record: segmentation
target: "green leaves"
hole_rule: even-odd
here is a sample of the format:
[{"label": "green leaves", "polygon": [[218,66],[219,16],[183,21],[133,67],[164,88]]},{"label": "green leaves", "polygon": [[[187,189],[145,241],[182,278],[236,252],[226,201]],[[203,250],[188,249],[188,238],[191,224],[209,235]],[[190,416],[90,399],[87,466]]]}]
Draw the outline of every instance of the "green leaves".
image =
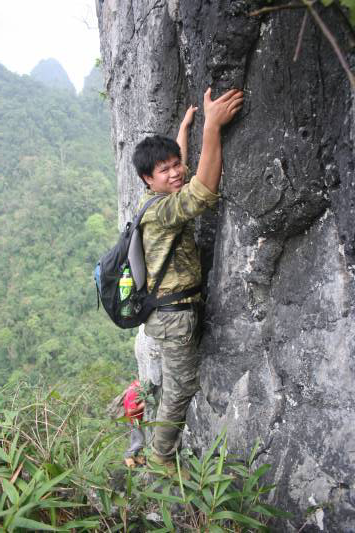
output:
[{"label": "green leaves", "polygon": [[349,20],[353,27],[355,27],[355,0],[340,0],[340,4],[345,7],[348,8],[349,12]]},{"label": "green leaves", "polygon": [[221,511],[213,514],[210,518],[213,520],[231,520],[239,524],[243,524],[257,529],[261,531],[268,531],[268,529],[265,525],[258,521],[250,517],[235,512],[229,511]]},{"label": "green leaves", "polygon": [[19,495],[17,491],[13,485],[7,480],[3,478],[2,482],[3,490],[13,505],[18,505],[19,501]]},{"label": "green leaves", "polygon": [[[340,0],[340,5],[348,9],[349,15],[349,20],[353,27],[354,25],[355,27],[355,0]],[[326,7],[327,7],[334,3],[334,0],[321,0],[321,3]]]},{"label": "green leaves", "polygon": [[[254,469],[254,465],[261,442],[258,438],[245,464],[237,461],[233,462],[232,456],[228,456],[226,431],[225,429],[214,442],[201,460],[192,455],[188,457],[188,469],[193,479],[184,479],[181,473],[179,458],[177,458],[178,475],[172,479],[168,479],[161,474],[160,480],[155,482],[155,490],[142,490],[141,494],[146,498],[157,500],[160,504],[165,528],[153,531],[173,531],[173,516],[171,512],[171,506],[176,504],[183,506],[188,524],[193,525],[194,530],[201,531],[219,532],[224,531],[232,524],[239,525],[243,531],[255,530],[264,532],[268,532],[267,521],[270,517],[287,518],[291,515],[263,502],[262,497],[273,489],[274,485],[262,485],[261,480],[270,469],[272,465],[264,464]],[[155,475],[159,476],[159,470],[154,470]],[[179,497],[176,492],[181,492]]]}]

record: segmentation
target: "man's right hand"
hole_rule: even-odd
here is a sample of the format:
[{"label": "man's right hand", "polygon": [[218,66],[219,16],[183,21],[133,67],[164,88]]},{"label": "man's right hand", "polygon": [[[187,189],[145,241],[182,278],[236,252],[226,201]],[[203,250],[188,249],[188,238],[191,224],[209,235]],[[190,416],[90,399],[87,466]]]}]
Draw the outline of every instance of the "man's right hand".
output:
[{"label": "man's right hand", "polygon": [[220,128],[232,120],[237,112],[240,110],[243,104],[243,91],[236,89],[230,90],[212,102],[211,95],[211,88],[208,88],[204,95],[204,103],[205,127],[213,127]]},{"label": "man's right hand", "polygon": [[221,130],[222,126],[231,121],[237,112],[241,109],[243,102],[243,92],[237,89],[230,90],[214,101],[211,100],[211,89],[209,88],[204,95],[204,107],[205,119],[201,154],[196,174],[196,178],[212,192],[217,193],[221,177],[222,163]]}]

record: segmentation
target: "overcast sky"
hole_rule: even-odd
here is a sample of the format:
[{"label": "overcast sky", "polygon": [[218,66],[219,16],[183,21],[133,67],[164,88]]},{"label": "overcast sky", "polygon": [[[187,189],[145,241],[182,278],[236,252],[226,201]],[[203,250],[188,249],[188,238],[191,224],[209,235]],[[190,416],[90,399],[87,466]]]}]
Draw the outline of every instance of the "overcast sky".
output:
[{"label": "overcast sky", "polygon": [[60,62],[78,91],[82,89],[84,77],[88,75],[94,65],[96,58],[100,57],[99,40],[95,7],[95,0],[0,0],[0,62],[8,69],[19,74],[28,74],[41,59],[55,58]]}]

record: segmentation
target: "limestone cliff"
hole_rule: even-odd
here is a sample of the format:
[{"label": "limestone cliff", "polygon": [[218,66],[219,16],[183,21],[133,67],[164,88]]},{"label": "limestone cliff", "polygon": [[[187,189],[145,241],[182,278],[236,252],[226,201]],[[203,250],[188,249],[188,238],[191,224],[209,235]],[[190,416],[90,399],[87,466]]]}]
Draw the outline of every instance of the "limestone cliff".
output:
[{"label": "limestone cliff", "polygon": [[[206,214],[197,224],[197,235],[203,251],[207,299],[207,313],[202,344],[202,389],[189,409],[188,443],[199,451],[204,449],[225,424],[228,428],[229,450],[241,452],[250,448],[259,434],[267,450],[266,460],[274,465],[271,477],[277,484],[273,502],[296,514],[286,527],[288,531],[297,531],[304,524],[306,507],[318,504],[322,507],[302,531],[355,532],[355,441],[354,386],[355,370],[354,311],[355,227],[353,223],[355,192],[354,161],[354,111],[348,81],[332,49],[318,28],[308,19],[298,62],[292,61],[303,15],[302,10],[277,12],[262,19],[248,16],[252,4],[243,0],[144,0],[96,0],[107,89],[112,108],[113,139],[116,152],[120,212],[123,220],[132,214],[142,188],[130,163],[134,145],[146,135],[158,132],[174,136],[183,113],[190,102],[202,108],[203,91],[211,84],[214,96],[233,86],[245,88],[245,105],[240,115],[224,132],[224,167],[219,212]],[[328,9],[321,14],[345,50],[348,46],[348,37],[339,12]],[[201,142],[202,112],[198,113],[191,135],[191,167],[196,166]]]}]

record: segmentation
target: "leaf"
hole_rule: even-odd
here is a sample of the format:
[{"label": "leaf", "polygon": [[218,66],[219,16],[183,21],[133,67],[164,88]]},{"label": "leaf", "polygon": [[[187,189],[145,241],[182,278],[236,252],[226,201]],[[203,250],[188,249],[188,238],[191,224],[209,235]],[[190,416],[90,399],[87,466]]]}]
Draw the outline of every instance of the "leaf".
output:
[{"label": "leaf", "polygon": [[14,514],[19,517],[24,515],[30,510],[38,506],[36,502],[31,502],[27,504],[19,507],[18,505],[14,506],[12,506],[10,510],[13,509],[14,511],[13,515]]},{"label": "leaf", "polygon": [[180,465],[180,462],[177,450],[176,453],[176,460],[177,472],[179,483],[181,495],[183,500],[185,501],[185,494],[182,477]]},{"label": "leaf", "polygon": [[14,470],[17,468],[19,461],[22,455],[23,450],[25,449],[28,443],[26,442],[22,444],[18,450],[12,463],[12,466]]},{"label": "leaf", "polygon": [[[220,450],[219,458],[217,466],[216,473],[220,476],[222,475],[224,463],[227,451],[227,437],[225,437],[224,440],[223,444]],[[215,502],[216,499],[220,488],[221,481],[218,481],[214,486],[214,490],[213,501]]]},{"label": "leaf", "polygon": [[52,398],[57,400],[61,400],[62,398],[58,391],[54,390],[52,390],[49,394],[46,399]]},{"label": "leaf", "polygon": [[202,511],[207,516],[209,516],[210,512],[210,508],[198,497],[195,496],[192,500],[192,503]]},{"label": "leaf", "polygon": [[74,502],[70,502],[59,500],[54,500],[56,499],[52,500],[44,500],[36,503],[37,506],[42,509],[51,508],[66,508],[81,507],[85,507],[89,504],[85,504]]},{"label": "leaf", "polygon": [[23,485],[24,481],[22,480],[18,480],[17,484],[22,491],[22,493],[20,497],[19,502],[20,505],[24,504],[24,503],[30,494],[35,490],[36,484],[36,478],[33,477],[29,483],[25,486]]},{"label": "leaf", "polygon": [[275,484],[272,485],[264,485],[259,489],[259,493],[262,494],[264,494],[269,492],[278,486]]},{"label": "leaf", "polygon": [[119,524],[112,528],[111,526],[111,532],[114,533],[123,531],[124,527],[124,524],[122,523],[117,523]]},{"label": "leaf", "polygon": [[350,17],[350,22],[353,27],[355,26],[355,4],[354,0],[341,0],[340,2],[342,6],[344,6],[348,8],[349,9]]},{"label": "leaf", "polygon": [[189,473],[194,480],[198,482],[198,486],[200,486],[201,475],[196,472],[195,471],[191,469],[189,472]]},{"label": "leaf", "polygon": [[19,495],[16,489],[13,484],[8,481],[7,479],[3,479],[2,481],[4,493],[5,492],[13,505],[18,505],[19,501]]},{"label": "leaf", "polygon": [[234,478],[230,475],[226,474],[213,474],[215,475],[208,476],[208,477],[204,479],[203,485],[217,483],[229,480],[232,481],[233,479]]},{"label": "leaf", "polygon": [[111,500],[106,490],[101,489],[97,492],[99,492],[100,499],[102,503],[104,511],[105,511],[106,515],[110,515],[111,509]]},{"label": "leaf", "polygon": [[189,458],[189,461],[198,473],[201,473],[202,469],[202,465],[201,464],[195,456]]},{"label": "leaf", "polygon": [[4,410],[3,412],[5,416],[5,420],[2,425],[4,427],[11,429],[13,425],[13,421],[16,416],[18,415],[19,411]]},{"label": "leaf", "polygon": [[10,464],[11,463],[9,455],[5,452],[3,448],[0,447],[0,460],[1,460],[6,463]]},{"label": "leaf", "polygon": [[53,476],[57,476],[63,473],[64,469],[56,463],[44,463],[43,465],[47,472]]},{"label": "leaf", "polygon": [[212,493],[209,487],[204,487],[202,490],[203,495],[206,502],[209,507],[211,507],[212,501]]},{"label": "leaf", "polygon": [[7,467],[1,468],[0,466],[0,479],[5,478],[3,477],[10,479],[12,476],[12,474],[11,470]]},{"label": "leaf", "polygon": [[321,0],[323,5],[327,7],[332,4],[334,0]]},{"label": "leaf", "polygon": [[221,482],[218,489],[216,496],[217,499],[221,497],[230,485],[232,482],[232,480],[227,480],[222,482]]},{"label": "leaf", "polygon": [[207,530],[211,533],[225,533],[226,530],[221,528],[221,527],[216,524],[213,524],[209,525],[209,530]]},{"label": "leaf", "polygon": [[11,444],[9,455],[10,459],[10,461],[14,470],[16,469],[16,466],[13,466],[13,461],[14,457],[17,447],[17,443],[19,438],[20,432],[18,431],[15,436]]},{"label": "leaf", "polygon": [[44,496],[44,494],[48,492],[52,489],[67,477],[71,471],[72,470],[67,470],[67,471],[44,483],[40,486],[40,488],[35,491],[34,495],[37,501]]},{"label": "leaf", "polygon": [[85,528],[92,529],[96,528],[100,526],[100,521],[95,516],[91,519],[89,518],[81,520],[73,520],[66,523],[62,527],[57,529],[57,531],[71,531],[75,528],[79,528],[80,527]]},{"label": "leaf", "polygon": [[52,531],[59,531],[60,529],[54,527],[48,524],[46,524],[30,519],[22,517],[15,517],[11,525],[27,529],[28,530],[43,531],[41,530]]},{"label": "leaf", "polygon": [[174,528],[169,511],[167,510],[166,503],[164,502],[162,502],[161,506],[163,519],[166,526],[169,532],[174,532]]},{"label": "leaf", "polygon": [[203,459],[203,465],[205,466],[211,458],[214,452],[220,443],[223,438],[224,438],[226,433],[226,429],[224,428],[222,432],[217,438],[214,442],[210,449],[208,450]]},{"label": "leaf", "polygon": [[195,492],[198,492],[200,490],[200,486],[195,481],[187,480],[183,479],[184,486],[185,486],[191,489]]},{"label": "leaf", "polygon": [[234,465],[232,466],[228,465],[231,469],[237,472],[240,476],[245,477],[249,477],[249,472],[247,468],[245,466],[241,465]]},{"label": "leaf", "polygon": [[224,440],[222,447],[220,448],[220,452],[217,468],[216,474],[222,474],[223,470],[223,467],[227,449],[227,437],[225,437]]},{"label": "leaf", "polygon": [[130,469],[128,469],[126,482],[127,492],[127,498],[129,499],[131,498],[132,490],[132,473]]},{"label": "leaf", "polygon": [[228,493],[224,495],[217,499],[215,506],[217,507],[228,501],[232,501],[234,500],[238,502],[240,502],[242,499],[243,498],[241,493],[239,491],[235,491],[232,493]]},{"label": "leaf", "polygon": [[248,462],[249,467],[251,466],[255,459],[256,454],[259,448],[261,441],[260,437],[258,437],[252,450],[249,457]]},{"label": "leaf", "polygon": [[166,501],[171,503],[175,503],[184,504],[184,500],[182,498],[175,496],[169,495],[165,495],[163,494],[150,491],[145,491],[140,494],[142,494],[147,497],[156,499],[160,501]]},{"label": "leaf", "polygon": [[113,497],[113,503],[118,506],[120,507],[124,507],[127,506],[128,503],[126,499],[122,497],[120,497],[116,492]]},{"label": "leaf", "polygon": [[233,520],[238,523],[244,524],[258,529],[264,531],[268,531],[268,529],[265,525],[258,521],[252,518],[242,514],[231,511],[220,511],[210,516],[210,520]]},{"label": "leaf", "polygon": [[262,514],[265,514],[266,516],[275,517],[287,518],[291,518],[293,517],[292,513],[287,512],[276,508],[268,504],[262,503],[264,504],[259,504],[255,506],[251,509],[254,513],[255,512]]},{"label": "leaf", "polygon": [[0,501],[0,515],[1,517],[1,512],[2,512],[4,508],[5,502],[7,498],[6,494],[3,493],[1,496]]},{"label": "leaf", "polygon": [[243,493],[246,494],[256,485],[260,477],[266,473],[271,467],[272,466],[268,464],[264,464],[255,471],[246,482],[243,488]]},{"label": "leaf", "polygon": [[2,517],[10,514],[14,514],[14,510],[15,512],[16,510],[15,506],[12,506],[12,507],[4,511],[5,510],[1,510],[0,513],[0,517]]}]

